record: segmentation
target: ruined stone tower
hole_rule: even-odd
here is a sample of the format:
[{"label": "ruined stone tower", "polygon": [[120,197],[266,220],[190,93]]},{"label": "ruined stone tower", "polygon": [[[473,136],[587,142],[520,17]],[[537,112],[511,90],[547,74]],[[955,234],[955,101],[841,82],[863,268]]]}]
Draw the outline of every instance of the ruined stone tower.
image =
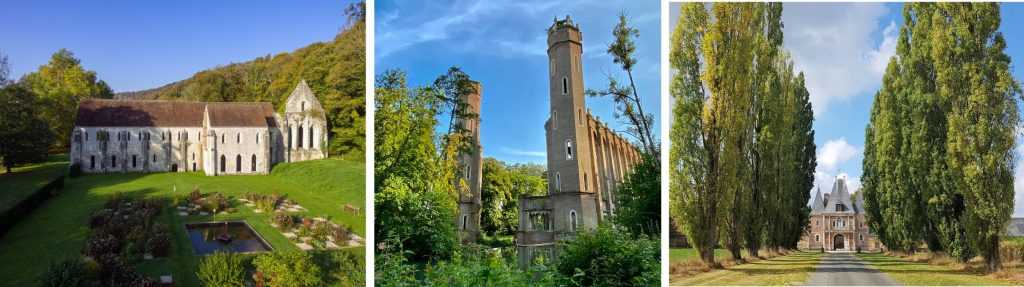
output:
[{"label": "ruined stone tower", "polygon": [[470,118],[458,118],[456,123],[466,130],[470,136],[469,141],[472,147],[470,151],[462,153],[458,156],[458,164],[461,169],[459,173],[460,183],[455,186],[459,189],[459,213],[457,219],[457,224],[462,241],[467,242],[476,241],[480,233],[482,172],[482,148],[479,141],[480,108],[482,89],[480,83],[473,81],[474,92],[459,96],[466,105],[467,112],[477,116]]}]

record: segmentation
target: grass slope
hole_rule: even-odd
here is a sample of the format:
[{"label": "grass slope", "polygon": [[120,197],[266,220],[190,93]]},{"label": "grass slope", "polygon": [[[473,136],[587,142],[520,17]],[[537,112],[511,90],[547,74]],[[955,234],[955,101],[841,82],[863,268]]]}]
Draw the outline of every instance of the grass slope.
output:
[{"label": "grass slope", "polygon": [[[670,285],[674,286],[713,285],[794,285],[803,284],[808,279],[810,272],[814,271],[823,253],[813,252],[795,252],[788,255],[728,267],[724,269],[701,273],[688,277],[676,277],[670,278]],[[727,255],[727,251],[722,255]]]},{"label": "grass slope", "polygon": [[57,155],[49,157],[47,162],[22,166],[13,168],[11,173],[6,173],[6,169],[0,168],[0,202],[0,211],[9,209],[22,200],[57,177],[65,173],[68,168],[68,160],[67,155]]},{"label": "grass slope", "polygon": [[[226,195],[238,197],[248,192],[263,193],[281,192],[308,209],[307,216],[327,216],[332,221],[350,226],[354,232],[365,238],[365,214],[352,215],[343,211],[342,206],[346,203],[365,209],[364,163],[327,158],[323,160],[277,165],[270,176],[227,176],[209,177],[199,173],[107,174],[89,175],[67,180],[63,191],[40,207],[0,240],[0,257],[10,264],[0,264],[0,286],[30,286],[46,268],[49,263],[58,259],[79,254],[89,233],[87,224],[90,214],[101,207],[115,192],[130,197],[154,198],[188,194],[197,185],[204,193],[220,192]],[[199,286],[194,274],[200,257],[194,255],[183,226],[184,222],[233,219],[244,219],[271,244],[275,250],[293,250],[297,248],[268,223],[269,213],[257,214],[237,203],[240,212],[214,218],[197,216],[179,217],[169,207],[159,216],[173,229],[172,257],[145,262],[139,266],[140,271],[149,275],[173,274],[178,286]],[[364,247],[354,247],[345,249],[363,256]]]},{"label": "grass slope", "polygon": [[926,262],[914,262],[879,253],[863,254],[856,255],[866,261],[873,267],[885,273],[898,282],[905,285],[1017,285],[1010,282],[994,278],[986,274],[979,268],[960,268],[950,265],[933,265]]}]

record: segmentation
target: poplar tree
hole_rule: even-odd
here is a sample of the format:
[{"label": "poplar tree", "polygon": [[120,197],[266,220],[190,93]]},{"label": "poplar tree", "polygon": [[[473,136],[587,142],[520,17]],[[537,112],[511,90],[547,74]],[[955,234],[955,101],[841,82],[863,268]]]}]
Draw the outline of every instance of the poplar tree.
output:
[{"label": "poplar tree", "polygon": [[1010,58],[1004,52],[1006,43],[998,29],[1000,24],[999,5],[995,3],[914,3],[905,5],[903,14],[905,25],[901,30],[896,55],[890,61],[883,79],[883,86],[877,94],[866,133],[864,185],[866,208],[871,226],[885,245],[894,250],[913,252],[918,243],[924,241],[932,252],[947,252],[959,261],[966,261],[978,254],[984,256],[989,272],[1000,269],[998,249],[1000,238],[1013,207],[1013,150],[1019,119],[1017,101],[1021,90],[1009,71]]},{"label": "poplar tree", "polygon": [[807,223],[809,210],[806,206],[816,164],[812,110],[802,74],[794,75],[792,62],[782,50],[782,5],[777,3],[766,4],[736,3],[712,4],[710,11],[702,4],[682,4],[680,20],[673,33],[670,59],[674,75],[669,91],[675,99],[670,148],[672,215],[706,264],[714,267],[713,248],[720,243],[729,250],[733,259],[741,260],[741,250],[745,249],[755,258],[762,246],[777,251],[795,248]]}]

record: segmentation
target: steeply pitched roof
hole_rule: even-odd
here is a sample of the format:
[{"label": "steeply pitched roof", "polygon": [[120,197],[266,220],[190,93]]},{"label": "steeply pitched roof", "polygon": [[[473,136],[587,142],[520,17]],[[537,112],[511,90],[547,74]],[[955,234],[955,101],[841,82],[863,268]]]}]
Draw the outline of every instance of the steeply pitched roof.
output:
[{"label": "steeply pitched roof", "polygon": [[118,126],[125,127],[198,127],[202,125],[204,103],[198,102],[170,101],[113,100],[91,99],[84,99],[79,104],[75,126],[90,127]]},{"label": "steeply pitched roof", "polygon": [[824,210],[824,203],[820,189],[821,188],[817,188],[815,194],[815,196],[811,204],[812,213],[815,213],[820,212]]},{"label": "steeply pitched roof", "polygon": [[173,101],[147,100],[112,100],[84,99],[79,104],[75,126],[90,127],[202,127],[205,109],[210,111],[210,126],[229,127],[271,127],[276,126],[273,107],[270,103],[256,102],[238,102],[216,103]]},{"label": "steeply pitched roof", "polygon": [[[820,187],[816,192],[815,197],[811,205],[811,214],[824,213],[859,213],[863,211],[863,198],[858,191],[855,199],[849,191],[846,182],[846,178],[838,177],[834,183],[831,192],[823,195],[820,191]],[[845,210],[840,212],[837,208],[837,205],[842,205]]]},{"label": "steeply pitched roof", "polygon": [[271,127],[275,126],[274,113],[272,104],[263,102],[217,102],[217,103],[207,103],[207,109],[209,113],[211,127]]}]

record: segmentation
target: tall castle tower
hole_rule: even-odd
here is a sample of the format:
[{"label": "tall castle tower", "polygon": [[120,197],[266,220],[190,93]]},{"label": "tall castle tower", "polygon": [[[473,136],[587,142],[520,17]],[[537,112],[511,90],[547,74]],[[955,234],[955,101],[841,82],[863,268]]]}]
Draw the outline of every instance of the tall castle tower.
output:
[{"label": "tall castle tower", "polygon": [[579,231],[595,228],[606,214],[614,210],[614,186],[623,180],[623,175],[640,159],[637,150],[630,143],[589,113],[586,108],[582,70],[582,33],[569,17],[562,20],[556,19],[547,32],[548,37],[550,117],[546,124],[548,193],[540,196],[519,196],[519,227],[516,234],[517,254],[520,266],[524,268],[538,261],[550,262],[558,253],[557,242],[574,239]]},{"label": "tall castle tower", "polygon": [[548,31],[548,43],[550,94],[550,118],[546,125],[547,139],[547,165],[549,172],[549,194],[565,192],[593,192],[593,175],[586,172],[590,164],[590,157],[581,155],[590,155],[590,143],[586,126],[587,119],[581,60],[582,50],[582,34],[568,15],[565,20],[556,20]]},{"label": "tall castle tower", "polygon": [[467,186],[456,185],[459,191],[459,212],[457,220],[457,224],[462,241],[467,242],[476,241],[479,236],[481,212],[482,160],[482,149],[479,139],[480,108],[482,89],[480,83],[473,81],[474,92],[462,95],[460,97],[469,113],[478,116],[470,118],[457,118],[457,124],[467,131],[470,136],[469,141],[472,146],[472,150],[458,155],[458,163],[461,169],[459,173],[460,182],[464,182]]}]

